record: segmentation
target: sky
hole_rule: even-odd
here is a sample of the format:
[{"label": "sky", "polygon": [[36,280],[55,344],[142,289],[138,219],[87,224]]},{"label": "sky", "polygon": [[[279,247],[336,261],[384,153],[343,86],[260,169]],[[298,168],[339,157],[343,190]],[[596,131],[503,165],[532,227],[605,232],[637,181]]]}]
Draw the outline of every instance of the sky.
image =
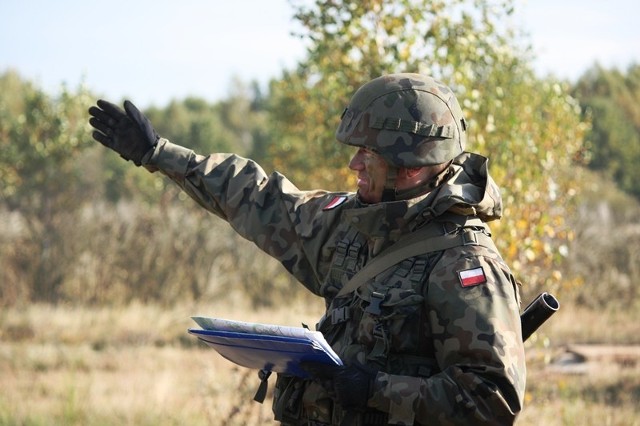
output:
[{"label": "sky", "polygon": [[[0,74],[11,68],[52,95],[59,93],[63,84],[72,90],[84,83],[92,93],[114,101],[127,98],[142,107],[166,105],[170,100],[196,96],[215,101],[229,96],[234,78],[266,84],[269,79],[278,77],[283,69],[291,69],[305,54],[303,42],[289,34],[297,28],[292,18],[293,10],[288,0],[111,0],[107,1],[71,0],[0,0]],[[530,38],[536,57],[534,68],[540,76],[550,75],[574,81],[596,62],[605,67],[623,70],[632,63],[640,63],[640,0],[518,0],[515,22]]]}]

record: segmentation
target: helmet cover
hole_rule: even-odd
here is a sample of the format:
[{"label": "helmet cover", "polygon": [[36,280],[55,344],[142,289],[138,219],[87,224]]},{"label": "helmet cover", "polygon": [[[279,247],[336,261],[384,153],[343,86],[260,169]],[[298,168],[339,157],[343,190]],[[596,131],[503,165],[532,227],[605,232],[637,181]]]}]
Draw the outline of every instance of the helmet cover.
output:
[{"label": "helmet cover", "polygon": [[379,77],[363,85],[356,91],[341,118],[341,122],[336,132],[336,137],[339,142],[358,147],[368,148],[379,154],[390,164],[397,167],[420,167],[445,163],[453,159],[464,151],[466,143],[466,123],[462,115],[462,111],[452,90],[444,84],[428,76],[412,73],[399,73]]}]

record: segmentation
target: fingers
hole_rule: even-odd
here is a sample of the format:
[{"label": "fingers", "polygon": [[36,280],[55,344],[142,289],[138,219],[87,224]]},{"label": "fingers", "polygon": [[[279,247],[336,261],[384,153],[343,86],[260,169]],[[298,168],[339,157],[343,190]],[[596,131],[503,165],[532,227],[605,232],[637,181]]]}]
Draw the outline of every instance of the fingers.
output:
[{"label": "fingers", "polygon": [[94,117],[98,120],[112,127],[113,127],[123,118],[127,116],[120,108],[113,104],[103,100],[97,100],[97,107],[95,106],[90,107],[88,111],[90,115]]},{"label": "fingers", "polygon": [[110,148],[112,145],[112,141],[110,137],[100,132],[96,131],[95,130],[92,134],[93,139],[94,139],[105,146]]},{"label": "fingers", "polygon": [[[146,118],[140,111],[131,101],[125,100],[124,103],[124,107],[127,117],[134,121],[142,130],[146,130],[148,120]],[[151,135],[148,136],[151,137]]]},{"label": "fingers", "polygon": [[108,147],[112,147],[113,143],[111,136],[114,134],[115,129],[118,124],[119,120],[125,117],[125,113],[117,106],[105,100],[97,100],[97,107],[95,106],[90,107],[88,111],[91,116],[89,124],[97,130],[92,133],[92,136],[95,140]]},{"label": "fingers", "polygon": [[91,106],[88,111],[90,115],[103,122],[106,123],[110,120],[115,121],[111,116],[106,113],[101,109],[97,108],[99,107]]},{"label": "fingers", "polygon": [[90,107],[88,111],[90,115],[95,117],[89,120],[91,125],[106,133],[106,128],[100,128],[95,124],[111,127],[109,128],[114,128],[125,115],[123,111],[115,105],[103,100],[98,100],[97,103],[98,107],[94,106]]},{"label": "fingers", "polygon": [[140,111],[133,103],[128,100],[124,100],[124,108],[127,115],[132,118],[137,118],[141,116],[143,116],[142,115]]},{"label": "fingers", "polygon": [[101,99],[97,101],[98,107],[111,117],[115,119],[119,119],[121,117],[126,115],[122,109],[116,105],[107,101]]},{"label": "fingers", "polygon": [[113,128],[115,124],[116,123],[112,124],[108,123],[108,122],[113,119],[107,119],[106,121],[102,121],[101,119],[94,117],[93,117],[89,119],[89,124],[97,130],[107,135],[109,135],[113,133]]}]

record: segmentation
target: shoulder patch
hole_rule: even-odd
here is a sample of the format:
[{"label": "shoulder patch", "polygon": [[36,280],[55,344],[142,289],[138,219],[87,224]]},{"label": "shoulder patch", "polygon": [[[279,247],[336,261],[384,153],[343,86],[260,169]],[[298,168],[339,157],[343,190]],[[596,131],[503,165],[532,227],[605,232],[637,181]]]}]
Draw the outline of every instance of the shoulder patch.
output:
[{"label": "shoulder patch", "polygon": [[472,269],[468,269],[464,270],[458,272],[459,279],[462,287],[469,287],[486,283],[487,281],[483,268],[481,266]]},{"label": "shoulder patch", "polygon": [[324,211],[331,210],[337,207],[347,201],[348,197],[346,196],[335,196],[322,210]]}]

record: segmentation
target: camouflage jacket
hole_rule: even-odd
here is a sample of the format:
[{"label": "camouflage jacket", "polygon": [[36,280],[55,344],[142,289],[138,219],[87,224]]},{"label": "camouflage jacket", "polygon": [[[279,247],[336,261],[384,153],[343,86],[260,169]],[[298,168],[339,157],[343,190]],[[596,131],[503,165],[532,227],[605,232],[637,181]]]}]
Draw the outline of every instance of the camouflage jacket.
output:
[{"label": "camouflage jacket", "polygon": [[[241,235],[275,258],[309,290],[325,299],[328,313],[318,326],[345,363],[360,362],[377,370],[373,392],[368,404],[372,411],[384,414],[385,424],[511,424],[523,406],[526,373],[523,344],[520,331],[518,286],[509,269],[495,249],[478,245],[461,246],[408,259],[384,272],[352,294],[336,297],[339,290],[353,275],[382,250],[410,234],[417,228],[451,215],[475,218],[485,222],[499,218],[502,206],[498,188],[488,174],[486,158],[465,152],[454,160],[445,182],[429,193],[410,200],[365,205],[360,203],[354,193],[334,193],[321,190],[301,191],[278,172],[268,175],[254,162],[232,154],[197,155],[193,151],[161,139],[154,151],[142,161],[147,169],[164,173],[204,208],[227,221]],[[343,416],[338,407],[331,407],[330,398],[311,383],[305,383],[298,422],[291,419],[289,424],[336,424]],[[369,312],[374,293],[382,299],[377,312]],[[452,232],[444,222],[442,232]]]}]

